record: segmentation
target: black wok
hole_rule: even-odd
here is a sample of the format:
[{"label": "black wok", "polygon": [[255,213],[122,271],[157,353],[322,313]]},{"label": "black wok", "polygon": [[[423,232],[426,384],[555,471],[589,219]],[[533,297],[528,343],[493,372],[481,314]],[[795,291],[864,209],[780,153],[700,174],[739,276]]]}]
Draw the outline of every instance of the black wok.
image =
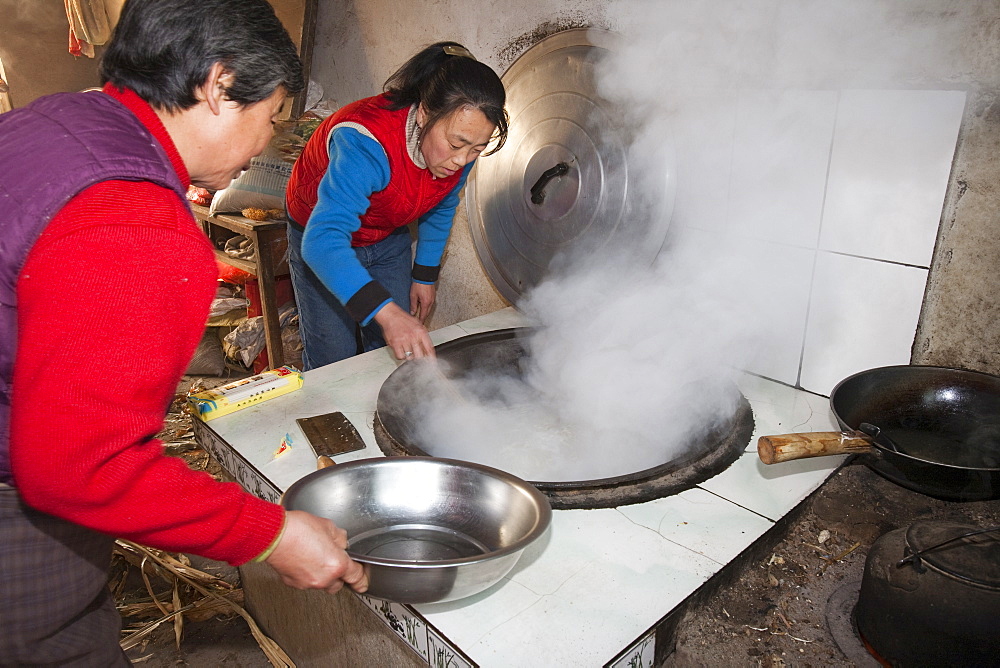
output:
[{"label": "black wok", "polygon": [[1000,377],[973,371],[943,367],[906,365],[882,367],[861,372],[844,379],[834,389],[830,397],[832,412],[844,431],[764,436],[758,441],[758,454],[765,464],[809,457],[839,454],[856,454],[873,470],[899,485],[933,497],[949,500],[983,500],[1000,498]]}]

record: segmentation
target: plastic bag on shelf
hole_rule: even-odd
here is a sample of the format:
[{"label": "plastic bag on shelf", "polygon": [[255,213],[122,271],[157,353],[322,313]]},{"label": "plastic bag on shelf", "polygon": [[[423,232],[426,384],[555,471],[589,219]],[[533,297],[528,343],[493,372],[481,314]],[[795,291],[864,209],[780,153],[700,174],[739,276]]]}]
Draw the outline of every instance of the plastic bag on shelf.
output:
[{"label": "plastic bag on shelf", "polygon": [[209,316],[211,318],[220,317],[235,310],[242,310],[245,312],[249,304],[249,300],[244,298],[228,297],[230,298],[218,298],[214,299],[210,307]]},{"label": "plastic bag on shelf", "polygon": [[216,328],[208,326],[186,370],[184,375],[221,376],[226,369],[224,349]]},{"label": "plastic bag on shelf", "polygon": [[304,116],[300,120],[278,122],[274,136],[262,153],[251,159],[249,168],[232,181],[226,188],[216,193],[210,205],[210,213],[236,213],[251,207],[265,210],[274,209],[284,210],[285,189],[294,163],[319,121],[313,116]]},{"label": "plastic bag on shelf", "polygon": [[[266,345],[263,316],[256,316],[245,320],[224,338],[226,355],[240,362],[249,369],[253,362]],[[289,302],[279,309],[279,325],[284,339],[284,328],[294,325],[297,329],[298,317],[298,312],[293,302]]]},{"label": "plastic bag on shelf", "polygon": [[249,238],[243,235],[237,235],[227,239],[224,245],[223,252],[227,255],[238,259],[253,260],[255,255],[255,249],[253,241]]}]

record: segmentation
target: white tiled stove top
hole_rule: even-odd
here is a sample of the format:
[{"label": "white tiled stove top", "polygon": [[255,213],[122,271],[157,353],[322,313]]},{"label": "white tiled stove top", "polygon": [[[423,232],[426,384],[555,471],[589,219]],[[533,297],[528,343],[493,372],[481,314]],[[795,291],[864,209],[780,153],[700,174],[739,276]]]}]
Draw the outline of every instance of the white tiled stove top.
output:
[{"label": "white tiled stove top", "polygon": [[[478,596],[443,604],[404,606],[361,597],[377,615],[394,620],[393,631],[434,666],[439,656],[447,656],[451,665],[508,666],[562,665],[585,666],[652,666],[654,628],[664,617],[763,534],[821,484],[844,460],[840,457],[795,461],[767,468],[756,456],[756,438],[763,434],[836,430],[827,399],[749,374],[737,382],[754,410],[755,431],[745,453],[728,469],[696,487],[670,497],[612,509],[555,511],[548,536],[529,547],[508,577]],[[306,373],[302,389],[208,423],[211,431],[198,428],[199,440],[250,490],[273,501],[296,480],[315,470],[315,460],[294,420],[338,410],[346,414],[360,431],[368,447],[336,459],[340,462],[383,456],[371,429],[378,391],[397,364],[384,348]],[[524,325],[518,312],[510,308],[432,332],[435,344],[479,332]],[[286,434],[292,438],[292,451],[275,460],[272,455]]]}]

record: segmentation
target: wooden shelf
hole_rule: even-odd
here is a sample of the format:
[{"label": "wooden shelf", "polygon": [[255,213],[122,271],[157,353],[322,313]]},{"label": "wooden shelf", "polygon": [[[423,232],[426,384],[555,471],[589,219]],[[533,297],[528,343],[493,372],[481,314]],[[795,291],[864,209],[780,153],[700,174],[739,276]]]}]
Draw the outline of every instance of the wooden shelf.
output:
[{"label": "wooden shelf", "polygon": [[268,369],[284,365],[284,357],[279,322],[275,280],[276,275],[287,273],[287,267],[282,260],[287,247],[286,222],[273,220],[255,221],[236,214],[209,214],[209,208],[192,203],[191,208],[195,217],[201,224],[206,234],[214,243],[225,235],[222,230],[248,237],[254,244],[254,258],[250,260],[235,258],[217,249],[216,256],[219,261],[247,272],[256,277],[261,296],[261,310],[264,321],[265,340],[268,359]]},{"label": "wooden shelf", "polygon": [[217,260],[247,272],[257,277],[257,263],[254,261],[231,257],[223,251],[216,249],[215,253]]}]

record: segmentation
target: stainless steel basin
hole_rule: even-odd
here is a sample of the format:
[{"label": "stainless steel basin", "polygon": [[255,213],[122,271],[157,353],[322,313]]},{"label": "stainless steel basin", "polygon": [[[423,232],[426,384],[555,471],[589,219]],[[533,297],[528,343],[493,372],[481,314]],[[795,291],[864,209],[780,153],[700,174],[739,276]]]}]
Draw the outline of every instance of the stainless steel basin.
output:
[{"label": "stainless steel basin", "polygon": [[305,511],[331,519],[348,533],[350,556],[365,565],[369,580],[368,596],[404,603],[425,603],[451,601],[478,593],[497,583],[512,569],[526,547],[545,533],[552,517],[548,499],[528,483],[503,471],[468,462],[427,457],[392,457],[361,460],[318,470],[295,482],[285,493],[281,503],[288,509]]}]

